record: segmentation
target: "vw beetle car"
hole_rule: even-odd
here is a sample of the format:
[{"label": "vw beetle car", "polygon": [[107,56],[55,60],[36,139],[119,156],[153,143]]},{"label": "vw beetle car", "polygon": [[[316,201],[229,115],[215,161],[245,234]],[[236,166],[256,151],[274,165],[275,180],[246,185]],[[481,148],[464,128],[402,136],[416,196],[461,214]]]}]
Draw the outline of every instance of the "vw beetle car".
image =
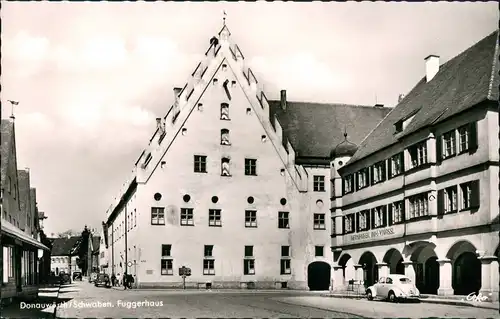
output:
[{"label": "vw beetle car", "polygon": [[419,291],[411,280],[406,275],[400,275],[392,274],[385,277],[381,277],[378,282],[371,286],[367,288],[366,293],[368,300],[372,300],[376,298],[388,299],[389,301],[394,302],[401,300],[419,300],[420,296],[420,292]]}]

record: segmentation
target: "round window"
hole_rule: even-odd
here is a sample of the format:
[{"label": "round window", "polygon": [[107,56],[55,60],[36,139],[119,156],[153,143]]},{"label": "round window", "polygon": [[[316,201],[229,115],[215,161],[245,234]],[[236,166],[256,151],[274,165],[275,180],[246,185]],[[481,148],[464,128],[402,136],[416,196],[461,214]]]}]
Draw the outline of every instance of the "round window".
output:
[{"label": "round window", "polygon": [[213,196],[212,198],[212,202],[215,203],[219,202],[218,201],[218,197],[217,196]]},{"label": "round window", "polygon": [[154,195],[154,199],[157,201],[160,201],[162,197],[163,196],[159,193],[155,193]]},{"label": "round window", "polygon": [[185,202],[189,202],[190,200],[190,195],[186,194],[183,196],[184,203]]},{"label": "round window", "polygon": [[250,197],[248,197],[247,201],[249,204],[253,204],[254,203],[254,199],[251,195]]},{"label": "round window", "polygon": [[287,201],[285,198],[282,198],[280,201],[281,205],[286,205]]}]

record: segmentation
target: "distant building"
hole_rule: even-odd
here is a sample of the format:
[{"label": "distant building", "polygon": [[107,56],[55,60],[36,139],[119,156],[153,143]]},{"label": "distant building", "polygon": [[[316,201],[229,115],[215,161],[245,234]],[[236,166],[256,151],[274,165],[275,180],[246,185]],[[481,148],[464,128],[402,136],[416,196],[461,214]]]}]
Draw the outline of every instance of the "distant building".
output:
[{"label": "distant building", "polygon": [[364,281],[367,286],[391,273],[405,274],[413,279],[422,293],[445,295],[466,295],[473,293],[498,299],[499,279],[499,142],[498,95],[499,89],[498,32],[494,32],[454,58],[440,66],[438,56],[429,56],[425,62],[426,75],[358,146],[333,153],[334,167],[335,193],[331,208],[335,223],[332,240],[335,262],[334,284],[336,289],[341,289],[352,279]]},{"label": "distant building", "polygon": [[101,258],[109,266],[108,273],[122,274],[126,271],[135,276],[138,287],[181,287],[182,281],[177,270],[183,265],[193,270],[186,284],[191,287],[264,288],[328,289],[331,283],[332,252],[330,248],[331,220],[329,211],[331,167],[330,150],[342,141],[345,130],[353,141],[358,144],[391,110],[383,107],[297,102],[287,100],[287,92],[282,90],[279,100],[269,101],[251,70],[247,67],[241,50],[230,38],[230,31],[225,27],[210,42],[210,46],[183,88],[174,88],[174,102],[163,118],[158,118],[156,130],[144,151],[138,158],[131,176],[107,212],[104,233],[108,255]]},{"label": "distant building", "polygon": [[59,275],[61,273],[71,274],[76,271],[81,272],[82,270],[77,266],[78,250],[81,236],[70,236],[63,238],[52,238],[51,265],[51,270],[55,275]]},{"label": "distant building", "polygon": [[101,237],[96,235],[97,234],[93,233],[91,235],[91,240],[89,241],[88,258],[88,275],[89,275],[93,272],[99,272],[100,268],[99,265],[100,257],[99,253],[100,251]]},{"label": "distant building", "polygon": [[2,302],[7,302],[15,297],[30,297],[37,296],[40,279],[39,268],[42,256],[47,254],[50,249],[40,242],[40,234],[42,230],[40,226],[35,193],[35,189],[30,187],[30,174],[28,170],[17,170],[17,157],[14,120],[12,116],[10,120],[1,119],[1,146],[0,150],[1,168],[1,199],[0,203],[1,225],[0,240],[1,244],[0,257],[1,262],[0,275],[2,279],[2,291],[1,296]]}]

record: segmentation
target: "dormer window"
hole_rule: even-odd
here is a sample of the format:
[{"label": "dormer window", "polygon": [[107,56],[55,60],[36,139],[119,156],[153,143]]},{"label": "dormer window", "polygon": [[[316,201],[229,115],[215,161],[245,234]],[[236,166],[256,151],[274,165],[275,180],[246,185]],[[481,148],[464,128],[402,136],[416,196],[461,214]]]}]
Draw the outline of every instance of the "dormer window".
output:
[{"label": "dormer window", "polygon": [[416,114],[416,112],[404,119],[402,119],[398,121],[394,124],[396,133],[399,133],[406,129],[406,128],[410,123],[412,121]]},{"label": "dormer window", "polygon": [[222,70],[224,73],[227,69],[227,64],[222,64]]},{"label": "dormer window", "polygon": [[231,83],[231,87],[234,88],[236,87],[236,81],[232,81]]},{"label": "dormer window", "polygon": [[399,121],[394,124],[396,133],[399,133],[403,131],[403,121],[401,120]]},{"label": "dormer window", "polygon": [[229,158],[222,158],[221,163],[221,176],[231,176],[230,173],[230,162]]},{"label": "dormer window", "polygon": [[221,103],[221,114],[220,119],[223,120],[230,120],[229,115],[229,105],[226,103]]},{"label": "dormer window", "polygon": [[217,77],[216,79],[215,77],[213,80],[213,85],[217,85],[218,81]]},{"label": "dormer window", "polygon": [[221,129],[221,145],[232,145],[230,144],[229,135],[229,130],[227,129]]}]

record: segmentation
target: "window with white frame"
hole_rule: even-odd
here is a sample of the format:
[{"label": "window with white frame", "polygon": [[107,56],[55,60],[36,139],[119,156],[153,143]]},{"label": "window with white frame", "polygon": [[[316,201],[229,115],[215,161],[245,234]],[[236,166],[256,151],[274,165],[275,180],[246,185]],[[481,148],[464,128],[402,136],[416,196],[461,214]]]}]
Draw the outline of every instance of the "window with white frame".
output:
[{"label": "window with white frame", "polygon": [[173,260],[171,259],[162,259],[161,262],[161,275],[173,275]]},{"label": "window with white frame", "polygon": [[444,213],[447,213],[452,212],[457,210],[458,198],[457,186],[454,186],[444,189]]},{"label": "window with white frame", "polygon": [[456,133],[455,130],[453,130],[443,134],[442,139],[442,148],[441,152],[444,159],[455,155],[456,153],[456,136],[455,138]]},{"label": "window with white frame", "polygon": [[[151,225],[165,225],[165,208],[163,207],[152,207],[151,210]],[[119,237],[121,237],[121,230],[120,233]]]},{"label": "window with white frame", "polygon": [[290,246],[281,246],[281,251],[280,270],[280,274],[283,275],[287,274],[291,274],[291,271]]},{"label": "window with white frame", "polygon": [[245,246],[244,249],[244,275],[254,275],[255,273],[255,261],[253,251],[253,246]]},{"label": "window with white frame", "polygon": [[465,209],[478,208],[480,204],[479,197],[480,199],[479,186],[479,180],[476,180],[460,184],[461,205],[460,209],[464,210]]},{"label": "window with white frame", "polygon": [[278,212],[278,228],[283,229],[287,229],[290,227],[289,224],[289,212]]},{"label": "window with white frame", "polygon": [[319,213],[315,214],[314,215],[314,220],[313,229],[318,230],[322,230],[326,229],[325,218],[325,214]]},{"label": "window with white frame", "polygon": [[313,177],[313,191],[318,192],[324,192],[325,190],[325,178],[324,176],[316,175],[314,176]]},{"label": "window with white frame", "polygon": [[412,219],[424,216],[428,216],[429,214],[428,201],[428,193],[424,193],[416,195],[415,195],[408,198],[409,206],[409,212],[408,219]]},{"label": "window with white frame", "polygon": [[344,233],[346,234],[354,232],[354,214],[350,214],[343,217],[344,221]]},{"label": "window with white frame", "polygon": [[362,169],[356,173],[357,179],[357,189],[359,190],[368,186],[369,186],[369,178],[368,180],[369,171],[367,168],[363,168],[365,169]]},{"label": "window with white frame", "polygon": [[358,227],[358,231],[364,231],[369,229],[369,215],[370,211],[368,210],[364,210],[359,212]]},{"label": "window with white frame", "polygon": [[427,150],[426,141],[425,141],[418,143],[408,148],[408,150],[410,158],[410,162],[411,168],[415,168],[423,165],[427,163]]},{"label": "window with white frame", "polygon": [[372,166],[372,183],[374,184],[385,181],[386,177],[386,171],[385,167],[386,163],[385,161],[380,161]]},{"label": "window with white frame", "polygon": [[194,224],[194,212],[193,208],[181,208],[180,220],[180,224],[183,226],[193,226]]},{"label": "window with white frame", "polygon": [[390,208],[391,210],[391,224],[397,224],[403,222],[404,218],[404,201],[399,201],[391,204]]},{"label": "window with white frame", "polygon": [[477,130],[475,121],[473,122],[458,128],[458,147],[459,153],[461,153],[469,150],[473,145],[475,143],[473,135],[475,136],[477,134],[476,131]]},{"label": "window with white frame", "polygon": [[343,191],[345,195],[346,194],[353,192],[354,179],[354,175],[353,174],[349,174],[343,178],[343,183],[344,187]]},{"label": "window with white frame", "polygon": [[215,261],[213,258],[213,245],[205,245],[204,248],[203,272],[203,275],[215,275]]},{"label": "window with white frame", "polygon": [[245,213],[245,227],[249,228],[253,228],[257,227],[257,219],[256,215],[257,211],[253,210],[246,210]]},{"label": "window with white frame", "polygon": [[374,218],[373,222],[375,222],[373,224],[375,228],[384,227],[386,224],[386,206],[378,206],[378,207],[372,209],[373,214],[373,218]]},{"label": "window with white frame", "polygon": [[221,217],[221,210],[219,209],[209,209],[209,226],[219,227],[222,226]]}]

